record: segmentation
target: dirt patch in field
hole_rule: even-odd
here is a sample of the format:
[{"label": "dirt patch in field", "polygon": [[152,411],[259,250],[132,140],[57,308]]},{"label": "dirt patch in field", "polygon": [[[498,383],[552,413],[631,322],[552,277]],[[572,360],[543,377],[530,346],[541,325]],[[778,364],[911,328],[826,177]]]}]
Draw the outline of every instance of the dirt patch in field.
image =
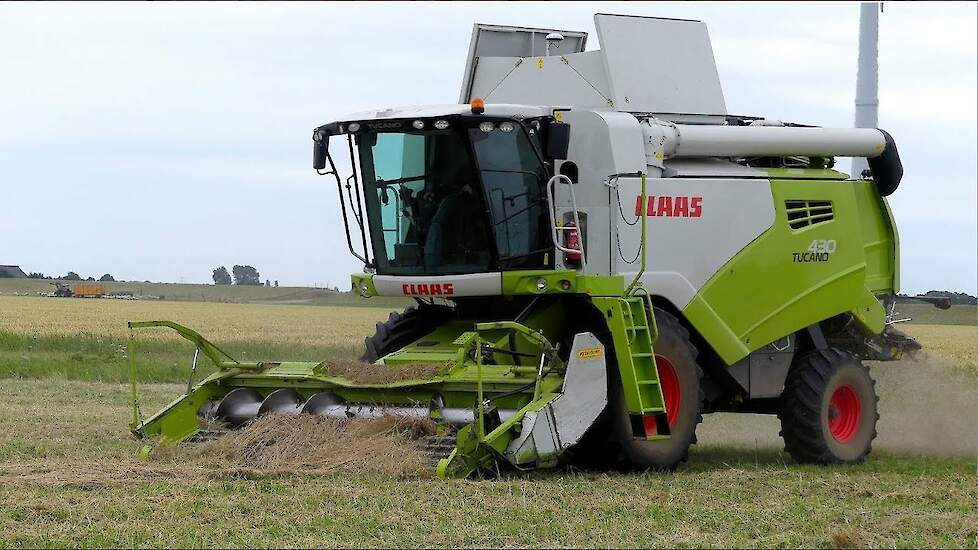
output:
[{"label": "dirt patch in field", "polygon": [[274,474],[279,472],[324,473],[339,471],[348,473],[367,472],[378,473],[400,478],[426,475],[431,467],[413,442],[436,431],[432,421],[389,416],[379,418],[342,421],[311,415],[271,415],[258,418],[243,428],[195,445],[159,446],[152,456],[156,462],[178,462],[189,458],[195,462],[205,462],[232,469]]},{"label": "dirt patch in field", "polygon": [[[923,351],[911,358],[894,362],[868,362],[871,376],[875,379],[879,403],[878,435],[873,444],[874,449],[895,452],[939,456],[975,456],[978,452],[978,431],[975,426],[978,415],[978,380],[965,371]],[[762,450],[783,448],[783,442],[779,436],[780,424],[774,415],[712,414],[706,416],[698,431],[699,444],[704,447],[725,446]]]},{"label": "dirt patch in field", "polygon": [[420,363],[394,366],[384,365],[378,365],[356,361],[325,361],[322,365],[328,375],[345,378],[358,384],[382,384],[413,380],[423,380],[432,378],[445,368],[445,365]]}]

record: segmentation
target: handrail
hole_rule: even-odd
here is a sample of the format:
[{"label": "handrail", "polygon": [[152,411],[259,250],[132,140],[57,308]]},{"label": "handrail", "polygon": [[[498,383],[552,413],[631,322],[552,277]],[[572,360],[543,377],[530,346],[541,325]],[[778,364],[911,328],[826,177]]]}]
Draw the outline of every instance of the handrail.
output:
[{"label": "handrail", "polygon": [[625,295],[631,296],[641,284],[640,280],[646,270],[647,220],[647,210],[644,206],[647,202],[647,177],[645,172],[639,172],[641,183],[641,204],[643,207],[639,209],[639,214],[641,222],[640,229],[640,243],[639,247],[640,265],[639,269],[634,278],[625,290]]},{"label": "handrail", "polygon": [[[573,186],[573,182],[568,176],[561,174],[557,174],[549,179],[546,186],[547,201],[549,206],[548,213],[550,217],[552,232],[552,238],[555,248],[566,253],[579,253],[581,256],[581,271],[586,273],[587,265],[583,244],[584,240],[583,229],[580,222],[579,211],[577,205]],[[569,231],[571,228],[564,226],[558,226],[555,215],[556,208],[554,191],[556,182],[559,182],[569,186],[571,203],[574,220],[575,228],[579,233],[580,237],[577,249],[569,248],[561,245],[558,233],[559,230]]]}]

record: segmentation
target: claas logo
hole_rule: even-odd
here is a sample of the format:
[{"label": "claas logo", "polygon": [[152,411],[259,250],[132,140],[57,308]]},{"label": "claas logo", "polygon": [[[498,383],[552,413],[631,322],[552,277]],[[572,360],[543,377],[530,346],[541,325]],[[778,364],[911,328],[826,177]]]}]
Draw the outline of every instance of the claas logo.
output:
[{"label": "claas logo", "polygon": [[432,283],[428,284],[422,283],[420,284],[402,284],[402,291],[404,295],[419,296],[446,296],[454,294],[454,288],[452,283]]},{"label": "claas logo", "polygon": [[[702,196],[658,196],[648,195],[645,210],[647,217],[677,217],[698,218],[702,216]],[[642,197],[638,195],[635,202],[635,215],[640,216],[643,210]]]}]

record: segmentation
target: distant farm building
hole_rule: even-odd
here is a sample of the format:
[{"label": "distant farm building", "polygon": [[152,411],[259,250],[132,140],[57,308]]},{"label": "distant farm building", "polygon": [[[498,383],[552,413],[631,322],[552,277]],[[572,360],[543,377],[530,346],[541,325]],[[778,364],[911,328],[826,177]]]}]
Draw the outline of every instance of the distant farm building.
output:
[{"label": "distant farm building", "polygon": [[14,265],[0,265],[0,278],[26,278],[27,274],[18,266]]}]

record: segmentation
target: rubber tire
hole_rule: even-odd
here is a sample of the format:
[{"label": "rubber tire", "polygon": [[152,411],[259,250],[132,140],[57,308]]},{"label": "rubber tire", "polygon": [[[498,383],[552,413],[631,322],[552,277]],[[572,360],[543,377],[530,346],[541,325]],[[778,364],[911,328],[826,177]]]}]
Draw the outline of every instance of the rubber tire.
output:
[{"label": "rubber tire", "polygon": [[360,361],[372,363],[388,354],[398,350],[433,331],[439,326],[452,318],[453,310],[447,306],[423,304],[407,308],[402,313],[392,312],[386,322],[376,324],[375,334],[364,339],[365,351],[360,357]]},{"label": "rubber tire", "polygon": [[633,438],[631,422],[625,406],[620,376],[615,365],[609,371],[609,411],[611,415],[612,436],[619,449],[619,465],[629,469],[646,470],[672,470],[688,459],[688,449],[696,440],[696,427],[702,420],[701,412],[704,396],[701,386],[702,370],[696,359],[699,353],[690,341],[689,334],[675,316],[659,308],[654,308],[654,313],[659,332],[658,338],[654,345],[654,354],[665,356],[672,363],[678,377],[682,396],[679,415],[668,440],[652,441]]},{"label": "rubber tire", "polygon": [[[788,374],[782,396],[781,410],[778,415],[782,424],[781,435],[785,443],[785,449],[798,463],[825,464],[860,464],[871,451],[871,443],[877,434],[876,423],[879,418],[878,409],[878,397],[875,392],[875,382],[871,377],[868,370],[855,355],[835,348],[810,351],[796,358]],[[829,430],[828,417],[830,399],[835,389],[845,384],[851,385],[859,399],[861,412],[857,430],[850,440],[843,443],[835,439]]]}]

